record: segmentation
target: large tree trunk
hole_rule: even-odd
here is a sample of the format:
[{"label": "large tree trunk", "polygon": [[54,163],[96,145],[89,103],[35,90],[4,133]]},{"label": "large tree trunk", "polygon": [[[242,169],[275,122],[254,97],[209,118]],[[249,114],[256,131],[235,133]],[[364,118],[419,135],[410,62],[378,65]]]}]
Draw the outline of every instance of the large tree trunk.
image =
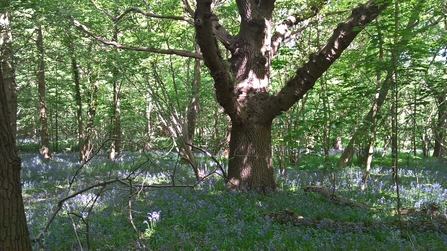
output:
[{"label": "large tree trunk", "polygon": [[271,121],[270,123],[260,124],[253,123],[246,124],[232,123],[231,137],[230,142],[229,167],[228,174],[229,186],[239,187],[243,189],[259,189],[264,192],[277,188],[273,174],[272,159],[271,128]]},{"label": "large tree trunk", "polygon": [[[272,159],[271,125],[274,118],[284,112],[301,99],[306,92],[313,87],[316,81],[342,53],[365,26],[375,18],[391,1],[371,1],[355,9],[350,17],[336,28],[326,44],[317,52],[311,55],[309,61],[296,71],[296,75],[290,79],[280,91],[273,95],[268,94],[268,86],[270,82],[270,63],[272,58],[277,52],[282,41],[290,34],[289,28],[317,14],[327,1],[314,1],[304,10],[300,13],[283,21],[276,26],[276,30],[271,34],[271,17],[274,7],[274,0],[236,0],[241,18],[239,33],[234,37],[219,23],[219,19],[212,13],[210,0],[197,0],[197,7],[194,18],[196,33],[196,38],[202,52],[205,64],[209,69],[214,81],[217,100],[231,118],[232,124],[228,176],[229,174],[229,185],[242,189],[266,190],[275,188],[272,166]],[[232,55],[228,63],[221,56],[217,40],[219,40]]]},{"label": "large tree trunk", "polygon": [[40,131],[41,143],[40,154],[44,160],[48,160],[51,158],[50,147],[50,139],[48,127],[48,119],[46,105],[46,90],[44,58],[44,53],[42,29],[39,23],[36,29],[37,37],[36,43],[37,41],[37,48],[39,53],[38,64],[38,72],[37,76],[38,88],[39,103],[40,123]]},{"label": "large tree trunk", "polygon": [[0,71],[0,159],[0,246],[0,250],[31,250],[31,246],[24,208],[22,194],[20,177],[21,165],[21,161],[17,152],[14,134],[15,130],[12,125],[16,124],[11,121],[10,110],[10,103],[17,104],[17,99],[12,100],[9,92],[10,88],[3,79],[1,68]]},{"label": "large tree trunk", "polygon": [[[3,75],[3,79],[4,83],[8,90],[5,90],[7,97],[11,100],[17,100],[17,91],[16,93],[17,85],[15,79],[15,70],[13,62],[12,37],[9,19],[10,14],[8,12],[4,13],[0,13],[0,20],[4,20],[0,26],[0,34],[1,38],[0,45],[0,50],[1,68]],[[16,137],[16,130],[17,126],[16,122],[17,106],[17,102],[8,102],[9,110],[8,108],[9,114],[12,131],[12,135],[15,141]]]}]

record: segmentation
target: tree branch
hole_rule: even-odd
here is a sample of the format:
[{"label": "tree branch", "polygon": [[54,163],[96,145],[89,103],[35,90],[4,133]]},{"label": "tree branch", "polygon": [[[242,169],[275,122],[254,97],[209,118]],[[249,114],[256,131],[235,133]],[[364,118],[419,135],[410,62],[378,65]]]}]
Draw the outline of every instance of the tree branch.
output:
[{"label": "tree branch", "polygon": [[303,97],[306,92],[313,87],[316,81],[340,56],[344,50],[348,47],[358,34],[390,4],[391,0],[371,0],[353,10],[351,16],[337,26],[333,34],[326,43],[320,50],[309,57],[309,61],[296,71],[296,75],[288,81],[284,87],[279,92],[273,96],[266,106],[265,111],[274,117],[289,109],[294,104]]},{"label": "tree branch", "polygon": [[276,25],[275,30],[271,38],[271,56],[275,55],[279,49],[282,41],[286,38],[291,35],[290,27],[298,24],[299,23],[309,19],[317,15],[327,2],[326,0],[320,0],[309,6],[304,10],[299,13],[290,16],[280,22]]},{"label": "tree branch", "polygon": [[212,14],[212,19],[211,17],[212,22],[213,32],[217,39],[223,44],[226,49],[232,52],[234,52],[235,49],[233,44],[234,40],[234,36],[231,35],[220,23],[218,17],[214,14]]},{"label": "tree branch", "polygon": [[194,15],[194,11],[190,4],[189,5],[189,1],[187,0],[182,0],[184,6],[183,8],[192,18]]},{"label": "tree branch", "polygon": [[123,13],[113,18],[112,20],[116,22],[120,21],[124,16],[132,12],[136,12],[141,14],[147,17],[149,17],[161,19],[167,19],[180,21],[184,21],[190,24],[193,24],[193,20],[192,19],[180,16],[174,16],[166,15],[168,16],[149,13],[147,12],[135,7],[131,7],[127,9],[126,9]]},{"label": "tree branch", "polygon": [[193,52],[182,50],[169,49],[169,50],[150,47],[146,47],[140,46],[136,47],[123,45],[113,41],[110,41],[94,34],[84,25],[72,17],[73,24],[89,36],[93,38],[99,42],[106,45],[115,47],[116,48],[125,50],[142,51],[154,53],[172,55],[176,55],[184,57],[200,59],[203,59],[202,55]]},{"label": "tree branch", "polygon": [[181,21],[185,21],[191,24],[193,24],[193,20],[192,19],[179,16],[170,16],[160,15],[149,13],[140,9],[136,7],[131,7],[127,9],[121,14],[117,16],[115,16],[110,13],[106,10],[103,9],[96,4],[95,4],[93,0],[90,0],[90,2],[94,7],[108,16],[112,21],[117,22],[121,20],[124,16],[132,12],[136,12],[148,17],[163,19],[167,19]]},{"label": "tree branch", "polygon": [[108,16],[111,20],[114,20],[115,17],[106,10],[103,9],[94,3],[93,0],[90,0],[90,3],[98,10],[102,12]]},{"label": "tree branch", "polygon": [[228,115],[233,118],[236,114],[236,107],[234,91],[234,81],[229,72],[227,63],[223,59],[220,53],[215,34],[213,31],[213,22],[215,22],[215,16],[211,10],[211,1],[207,0],[197,0],[197,7],[194,18],[197,42],[200,46],[205,64],[208,68],[215,82],[214,86],[216,90],[216,97],[219,103]]}]

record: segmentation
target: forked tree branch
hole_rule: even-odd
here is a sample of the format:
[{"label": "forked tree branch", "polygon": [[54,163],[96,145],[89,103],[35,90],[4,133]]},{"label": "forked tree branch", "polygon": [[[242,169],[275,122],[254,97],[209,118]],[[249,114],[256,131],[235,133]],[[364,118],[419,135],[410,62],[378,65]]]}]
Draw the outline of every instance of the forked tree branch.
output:
[{"label": "forked tree branch", "polygon": [[[234,37],[220,24],[219,19],[215,14],[211,12],[211,16],[213,32],[218,40],[219,40],[226,49],[230,51],[234,51],[234,44],[233,46]],[[183,9],[193,17],[194,17],[194,11],[190,4],[188,0],[182,0],[182,1],[184,5]]]}]

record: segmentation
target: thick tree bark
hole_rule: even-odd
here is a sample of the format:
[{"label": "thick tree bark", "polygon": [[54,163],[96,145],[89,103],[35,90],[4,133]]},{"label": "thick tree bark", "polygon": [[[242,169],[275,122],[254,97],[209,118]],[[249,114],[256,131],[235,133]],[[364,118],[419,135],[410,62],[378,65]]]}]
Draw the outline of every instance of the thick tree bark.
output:
[{"label": "thick tree bark", "polygon": [[46,90],[44,58],[44,53],[42,29],[39,23],[36,29],[37,37],[36,43],[37,41],[37,48],[39,53],[38,60],[38,73],[37,77],[38,87],[39,105],[40,121],[40,131],[41,143],[40,154],[44,160],[48,160],[51,158],[50,147],[50,139],[48,127],[48,121],[46,105]]},{"label": "thick tree bark", "polygon": [[[5,86],[9,89],[5,89],[7,97],[11,100],[17,100],[17,91],[16,93],[17,85],[15,79],[15,70],[13,62],[12,38],[11,29],[9,21],[10,14],[7,12],[4,13],[0,13],[0,20],[2,20],[2,24],[0,26],[0,35],[1,39],[0,44],[0,50],[1,68],[3,75],[3,79]],[[8,102],[9,109],[9,113],[11,125],[13,132],[12,136],[16,139],[16,130],[17,126],[16,122],[17,106],[17,102]]]},{"label": "thick tree bark", "polygon": [[228,171],[229,181],[228,185],[245,189],[252,189],[259,190],[266,192],[276,187],[275,180],[273,175],[272,158],[271,129],[271,123],[268,122],[264,124],[255,123],[243,125],[232,123],[231,137],[230,142],[229,166],[231,167]]},{"label": "thick tree bark", "polygon": [[12,99],[7,94],[11,87],[6,85],[8,83],[3,80],[2,72],[0,69],[0,161],[0,250],[10,251],[21,250],[31,250],[31,246],[24,208],[22,194],[20,178],[21,162],[17,152],[14,134],[15,130],[12,125],[16,123],[11,122],[10,109],[10,104],[13,103],[17,104],[17,99]]},{"label": "thick tree bark", "polygon": [[[229,185],[244,189],[254,189],[267,190],[275,188],[271,157],[271,124],[274,118],[290,108],[294,104],[303,97],[306,92],[313,87],[316,81],[342,53],[365,26],[375,18],[382,10],[386,8],[390,1],[370,1],[354,9],[351,16],[346,20],[338,25],[332,36],[321,50],[311,55],[309,62],[297,70],[295,76],[291,78],[279,92],[269,96],[268,89],[270,78],[270,61],[278,49],[282,40],[287,34],[287,28],[296,24],[297,17],[290,18],[290,22],[285,21],[278,25],[273,37],[270,33],[272,12],[274,8],[274,0],[259,1],[255,0],[236,0],[241,18],[240,29],[236,36],[232,36],[219,24],[218,19],[211,10],[211,0],[197,0],[197,7],[194,18],[197,41],[201,48],[205,64],[209,69],[215,82],[216,96],[219,103],[231,118],[232,126],[230,145],[229,168]],[[230,51],[231,57],[228,65],[220,54],[220,50],[217,44],[217,39],[222,42],[226,49]],[[310,10],[305,12],[307,17],[315,15],[324,2],[318,2],[313,6],[309,6]]]}]

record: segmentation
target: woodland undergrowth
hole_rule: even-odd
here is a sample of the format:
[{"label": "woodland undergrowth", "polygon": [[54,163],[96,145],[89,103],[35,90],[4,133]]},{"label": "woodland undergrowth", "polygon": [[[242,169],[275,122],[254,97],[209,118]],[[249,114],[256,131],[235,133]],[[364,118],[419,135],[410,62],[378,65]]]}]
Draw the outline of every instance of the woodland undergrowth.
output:
[{"label": "woodland undergrowth", "polygon": [[[396,192],[392,179],[392,170],[384,164],[373,166],[365,191],[361,189],[362,168],[352,165],[343,169],[321,167],[322,158],[309,157],[306,166],[290,166],[285,175],[277,175],[278,191],[264,195],[258,193],[227,191],[221,173],[214,163],[203,157],[199,163],[206,177],[199,182],[194,178],[192,170],[176,156],[171,154],[124,154],[113,163],[104,156],[96,156],[86,164],[78,163],[75,153],[55,154],[51,162],[43,163],[35,154],[22,154],[23,165],[22,176],[24,198],[30,233],[34,241],[34,250],[444,250],[447,245],[447,234],[444,230],[410,226],[427,222],[433,222],[445,217],[447,197],[447,170],[427,158],[401,166],[399,171],[402,211],[405,224],[401,224],[396,213]],[[332,199],[316,192],[303,191],[308,186],[323,188],[335,195]],[[344,198],[366,207],[339,203],[333,198]],[[307,224],[295,224],[294,220],[307,220]],[[285,220],[276,216],[290,216]]]}]

